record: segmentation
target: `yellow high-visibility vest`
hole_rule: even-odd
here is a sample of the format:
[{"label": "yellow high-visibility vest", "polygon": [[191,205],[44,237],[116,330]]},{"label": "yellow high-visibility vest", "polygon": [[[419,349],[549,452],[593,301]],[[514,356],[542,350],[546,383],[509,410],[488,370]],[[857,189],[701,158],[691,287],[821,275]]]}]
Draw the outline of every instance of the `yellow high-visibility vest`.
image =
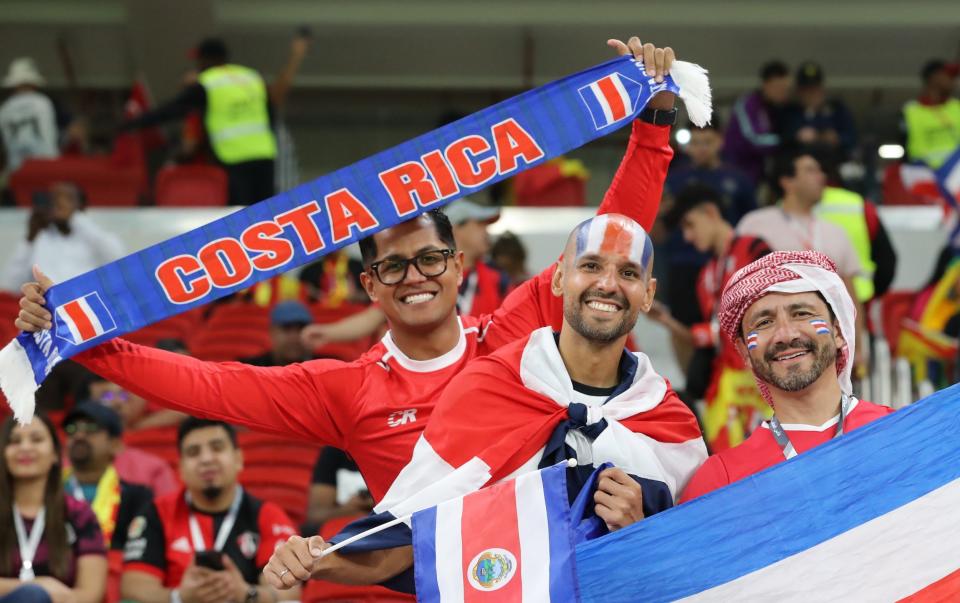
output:
[{"label": "yellow high-visibility vest", "polygon": [[872,247],[869,234],[869,230],[864,212],[864,200],[859,194],[842,188],[826,187],[821,200],[816,210],[816,215],[822,219],[840,226],[846,232],[863,268],[864,274],[853,277],[853,287],[858,300],[862,302],[869,301],[874,295],[875,290],[873,280],[876,265],[871,257]]},{"label": "yellow high-visibility vest", "polygon": [[960,144],[960,99],[951,99],[939,105],[924,105],[917,101],[910,101],[904,107],[904,116],[907,132],[907,155],[910,160],[924,162],[934,168],[939,167]]},{"label": "yellow high-visibility vest", "polygon": [[206,69],[199,76],[198,80],[205,90],[207,99],[205,125],[212,149],[220,161],[227,165],[249,161],[275,158],[277,153],[276,141],[270,125],[266,86],[262,78],[256,71],[239,65],[227,64]]}]

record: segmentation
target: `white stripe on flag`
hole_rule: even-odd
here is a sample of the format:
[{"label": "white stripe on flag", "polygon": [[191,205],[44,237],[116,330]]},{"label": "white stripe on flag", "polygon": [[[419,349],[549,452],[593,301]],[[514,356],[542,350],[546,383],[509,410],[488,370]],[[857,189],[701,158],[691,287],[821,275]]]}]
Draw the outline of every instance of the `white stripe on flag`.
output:
[{"label": "white stripe on flag", "polygon": [[59,316],[67,327],[71,334],[73,341],[78,343],[82,341],[83,339],[77,327],[70,316],[68,315],[63,306],[59,306],[56,311]]},{"label": "white stripe on flag", "polygon": [[598,253],[602,245],[609,219],[607,214],[593,218],[588,231],[587,243],[584,252],[586,253]]},{"label": "white stripe on flag", "polygon": [[[960,540],[960,516],[956,513],[960,502],[960,480],[955,480],[901,507],[854,528],[826,542],[732,581],[681,600],[690,602],[763,600],[804,602],[813,601],[895,601],[917,592],[960,568],[956,545]],[[769,526],[775,532],[777,526]]]},{"label": "white stripe on flag", "polygon": [[960,197],[960,163],[958,163],[947,175],[944,182],[944,185],[948,192],[956,197]]},{"label": "white stripe on flag", "polygon": [[462,553],[462,529],[461,525],[463,506],[462,498],[457,498],[438,505],[436,512],[436,568],[438,587],[441,601],[460,602],[464,600],[464,575]]},{"label": "white stripe on flag", "polygon": [[611,108],[599,86],[598,82],[594,82],[589,85],[591,90],[594,95],[604,114],[605,120],[602,126],[605,126],[613,122],[613,117]]},{"label": "white stripe on flag", "polygon": [[537,471],[520,477],[515,481],[517,515],[520,546],[520,559],[523,601],[549,601],[550,571],[550,553],[548,525],[541,472]]},{"label": "white stripe on flag", "polygon": [[99,320],[99,318],[88,303],[87,298],[91,296],[84,296],[78,300],[80,307],[92,325],[97,335],[100,335],[104,333],[104,328]]},{"label": "white stripe on flag", "polygon": [[624,86],[622,81],[618,74],[613,74],[611,78],[614,85],[621,98],[624,109],[628,116],[632,111],[632,103],[628,93]]}]

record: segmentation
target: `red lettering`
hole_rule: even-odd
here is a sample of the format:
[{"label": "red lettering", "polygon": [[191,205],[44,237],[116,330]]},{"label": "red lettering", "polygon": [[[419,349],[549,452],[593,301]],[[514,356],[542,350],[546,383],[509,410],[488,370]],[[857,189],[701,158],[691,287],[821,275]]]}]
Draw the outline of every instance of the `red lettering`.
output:
[{"label": "red lettering", "polygon": [[190,255],[179,255],[165,261],[155,270],[155,275],[169,301],[176,304],[186,304],[200,299],[210,291],[211,285],[205,272],[187,280],[187,275],[203,270],[196,258]]},{"label": "red lettering", "polygon": [[232,238],[222,238],[209,243],[200,249],[198,257],[214,285],[220,288],[227,288],[238,284],[250,277],[253,269],[248,256],[243,248],[237,240]]},{"label": "red lettering", "polygon": [[446,157],[461,185],[468,187],[473,187],[481,185],[495,176],[497,172],[496,158],[490,157],[474,162],[477,155],[490,150],[490,145],[483,137],[475,135],[469,135],[454,142],[446,148]]},{"label": "red lettering", "polygon": [[321,212],[319,205],[316,200],[310,202],[280,215],[275,218],[275,222],[282,226],[288,224],[292,226],[296,235],[299,239],[305,252],[311,254],[322,250],[325,245],[317,225],[311,218],[313,214]]},{"label": "red lettering", "polygon": [[328,218],[330,222],[332,236],[334,242],[339,242],[349,238],[351,233],[351,227],[357,227],[358,234],[380,225],[367,208],[346,188],[342,188],[326,196],[325,200]]},{"label": "red lettering", "polygon": [[292,259],[294,252],[292,243],[280,236],[284,230],[274,222],[262,222],[253,225],[245,230],[241,236],[241,242],[245,248],[254,253],[260,252],[250,260],[258,270],[265,271],[275,269],[286,264]]},{"label": "red lettering", "polygon": [[531,135],[522,128],[515,120],[511,118],[494,125],[491,130],[493,136],[497,157],[497,162],[500,174],[506,174],[516,169],[518,164],[517,158],[522,157],[527,165],[543,157],[544,153]]},{"label": "red lettering", "polygon": [[407,162],[380,173],[379,177],[400,217],[416,210],[418,201],[422,207],[437,201],[437,193],[424,168],[419,162]]},{"label": "red lettering", "polygon": [[441,199],[451,196],[459,192],[460,188],[455,180],[448,164],[444,159],[442,154],[438,149],[423,156],[422,160],[429,172],[430,176],[435,184]]}]

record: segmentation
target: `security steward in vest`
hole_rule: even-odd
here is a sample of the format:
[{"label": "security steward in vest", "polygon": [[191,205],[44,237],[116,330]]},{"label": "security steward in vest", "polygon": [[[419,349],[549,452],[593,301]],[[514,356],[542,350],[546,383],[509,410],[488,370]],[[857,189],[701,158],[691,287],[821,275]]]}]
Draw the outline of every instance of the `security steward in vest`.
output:
[{"label": "security steward in vest", "polygon": [[184,117],[192,111],[198,111],[202,114],[208,140],[213,153],[228,175],[229,201],[231,205],[247,205],[266,199],[274,194],[274,174],[277,145],[272,127],[273,113],[267,86],[259,73],[248,67],[229,63],[229,51],[222,40],[211,38],[202,41],[195,50],[198,73],[197,82],[186,87],[175,98],[159,107],[121,125],[120,131],[144,128]]},{"label": "security steward in vest", "polygon": [[960,63],[949,64],[941,60],[930,60],[920,71],[924,86],[920,97],[905,104],[903,111],[904,128],[906,135],[906,151],[908,159],[912,161],[922,161],[934,168],[939,167],[960,144],[960,99],[952,98],[957,77],[960,73]]}]

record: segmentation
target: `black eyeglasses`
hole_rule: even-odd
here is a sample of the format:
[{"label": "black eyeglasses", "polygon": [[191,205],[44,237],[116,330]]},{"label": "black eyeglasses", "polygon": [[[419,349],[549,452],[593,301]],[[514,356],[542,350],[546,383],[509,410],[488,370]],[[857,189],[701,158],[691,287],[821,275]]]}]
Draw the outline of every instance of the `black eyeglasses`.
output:
[{"label": "black eyeglasses", "polygon": [[409,265],[413,264],[417,271],[424,277],[435,277],[444,273],[447,268],[447,260],[457,251],[453,249],[442,249],[423,252],[410,258],[398,259],[387,259],[370,264],[369,268],[377,277],[380,282],[385,285],[395,285],[403,281],[406,276]]}]

